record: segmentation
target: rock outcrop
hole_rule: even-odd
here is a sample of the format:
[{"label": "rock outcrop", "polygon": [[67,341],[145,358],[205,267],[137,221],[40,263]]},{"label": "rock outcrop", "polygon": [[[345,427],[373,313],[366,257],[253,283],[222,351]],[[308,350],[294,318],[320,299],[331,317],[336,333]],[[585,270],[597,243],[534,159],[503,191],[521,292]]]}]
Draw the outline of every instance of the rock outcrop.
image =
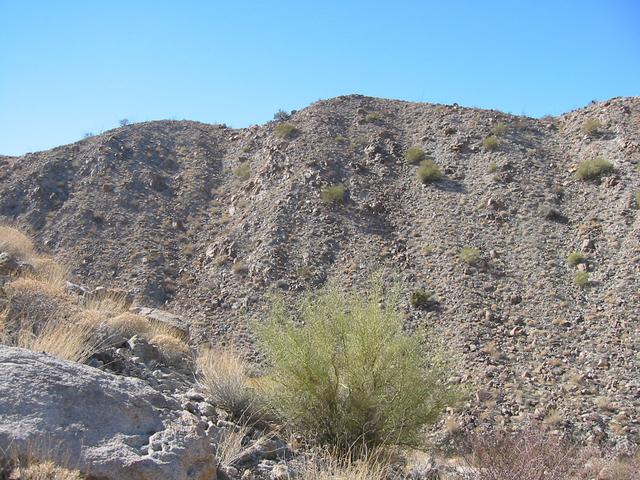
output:
[{"label": "rock outcrop", "polygon": [[108,480],[211,480],[216,478],[217,468],[212,446],[205,431],[207,423],[182,408],[179,402],[156,391],[140,380],[111,374],[88,366],[62,361],[44,354],[35,353],[28,350],[0,345],[0,449],[27,452],[45,443],[52,454],[68,459],[69,464],[94,478]]}]

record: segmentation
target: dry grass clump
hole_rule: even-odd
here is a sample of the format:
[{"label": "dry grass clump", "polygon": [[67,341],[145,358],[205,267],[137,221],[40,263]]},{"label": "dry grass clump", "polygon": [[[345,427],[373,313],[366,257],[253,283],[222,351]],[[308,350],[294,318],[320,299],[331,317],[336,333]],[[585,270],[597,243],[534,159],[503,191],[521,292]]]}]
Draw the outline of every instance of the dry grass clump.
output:
[{"label": "dry grass clump", "polygon": [[583,466],[572,480],[590,480],[594,479],[603,480],[637,480],[640,476],[640,451],[637,451],[633,456],[625,458],[612,458],[610,459],[604,458],[600,455],[595,455],[588,458],[583,462]]},{"label": "dry grass clump", "polygon": [[575,175],[580,180],[594,180],[607,173],[610,173],[614,171],[614,165],[610,162],[601,157],[596,157],[596,158],[582,162],[576,170]]},{"label": "dry grass clump", "polygon": [[275,132],[276,136],[283,139],[287,139],[292,138],[299,133],[299,129],[293,125],[289,123],[280,123],[275,128]]},{"label": "dry grass clump", "polygon": [[189,346],[180,338],[168,333],[161,333],[155,335],[149,339],[149,343],[155,346],[160,352],[164,360],[171,364],[182,364],[188,356],[190,352]]},{"label": "dry grass clump", "polygon": [[63,291],[57,285],[40,281],[33,278],[18,278],[4,286],[9,300],[2,316],[5,329],[5,333],[14,333],[22,329],[23,325],[29,326],[43,326],[49,319],[62,316],[72,310],[71,306]]},{"label": "dry grass clump", "polygon": [[582,288],[584,288],[588,286],[589,282],[589,273],[580,271],[575,274],[574,279],[574,283],[578,286]]},{"label": "dry grass clump", "polygon": [[443,176],[440,167],[436,163],[431,160],[422,160],[418,169],[417,174],[420,180],[423,184],[427,184],[441,180]]},{"label": "dry grass clump", "polygon": [[601,131],[602,127],[602,123],[597,119],[588,119],[583,126],[583,132],[590,136],[597,136]]},{"label": "dry grass clump", "polygon": [[346,190],[344,186],[340,184],[323,187],[320,193],[320,197],[323,202],[329,204],[335,204],[344,203],[345,198],[346,194]]},{"label": "dry grass clump", "polygon": [[238,459],[245,449],[244,439],[250,432],[250,428],[246,426],[241,426],[237,429],[226,428],[220,429],[220,434],[215,440],[215,456],[218,460],[219,464],[227,466],[231,466]]},{"label": "dry grass clump", "polygon": [[497,136],[495,135],[490,135],[483,140],[483,149],[486,151],[493,151],[497,149],[499,145],[499,141]]},{"label": "dry grass clump", "polygon": [[60,359],[81,363],[85,363],[95,354],[99,351],[102,345],[100,341],[94,338],[94,326],[90,323],[78,323],[57,318],[52,318],[39,328],[35,327],[31,329],[24,327],[18,332],[16,346],[38,352],[45,352]]},{"label": "dry grass clump", "polygon": [[107,322],[107,324],[123,336],[127,337],[131,337],[135,335],[139,335],[146,338],[150,338],[152,335],[152,324],[146,317],[128,312],[125,312],[111,318]]},{"label": "dry grass clump", "polygon": [[41,463],[32,463],[23,467],[19,466],[12,470],[7,478],[19,480],[81,480],[84,478],[78,470],[71,470],[57,465],[51,461],[45,461]]},{"label": "dry grass clump", "polygon": [[417,164],[426,159],[426,154],[422,148],[416,147],[410,147],[405,153],[405,161],[410,164]]},{"label": "dry grass clump", "polygon": [[229,411],[238,418],[250,418],[256,415],[257,408],[256,393],[250,385],[247,362],[231,349],[213,348],[204,348],[199,352],[196,362],[199,375],[199,383],[214,403]]},{"label": "dry grass clump", "polygon": [[479,480],[567,480],[577,467],[576,454],[575,449],[570,445],[543,431],[531,428],[517,434],[497,433],[491,436],[477,436],[470,441],[471,452],[466,459],[474,473],[473,479]]},{"label": "dry grass clump", "polygon": [[480,251],[478,248],[470,247],[464,247],[461,251],[459,255],[460,260],[466,264],[471,265],[477,265],[480,260]]},{"label": "dry grass clump", "polygon": [[389,479],[387,465],[373,454],[370,458],[366,458],[353,461],[347,456],[335,455],[327,453],[315,455],[306,462],[298,477],[302,480],[385,480]]},{"label": "dry grass clump", "polygon": [[110,315],[118,315],[127,311],[131,305],[130,297],[127,292],[119,291],[108,291],[98,293],[85,297],[82,305],[85,310],[101,312]]},{"label": "dry grass clump", "polygon": [[572,266],[576,266],[581,263],[584,263],[586,259],[582,253],[577,251],[573,251],[568,255],[566,260],[568,264]]},{"label": "dry grass clump", "polygon": [[0,226],[0,252],[7,252],[12,256],[19,259],[25,260],[29,259],[35,255],[34,245],[32,240],[26,235],[15,228],[6,226]]}]

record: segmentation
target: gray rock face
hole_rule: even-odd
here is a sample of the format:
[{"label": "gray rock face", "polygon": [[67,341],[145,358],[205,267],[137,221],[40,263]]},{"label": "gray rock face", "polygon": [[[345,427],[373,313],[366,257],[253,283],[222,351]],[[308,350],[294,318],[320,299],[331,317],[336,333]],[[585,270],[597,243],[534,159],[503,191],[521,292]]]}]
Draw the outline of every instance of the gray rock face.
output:
[{"label": "gray rock face", "polygon": [[88,473],[94,478],[120,480],[150,480],[155,479],[178,480],[210,480],[216,478],[216,461],[205,433],[206,424],[190,413],[184,411],[176,400],[164,396],[138,380],[109,374],[94,368],[59,360],[47,355],[0,345],[0,449],[14,448],[20,450],[43,440],[49,444],[59,446],[63,455],[71,459],[71,466]]}]

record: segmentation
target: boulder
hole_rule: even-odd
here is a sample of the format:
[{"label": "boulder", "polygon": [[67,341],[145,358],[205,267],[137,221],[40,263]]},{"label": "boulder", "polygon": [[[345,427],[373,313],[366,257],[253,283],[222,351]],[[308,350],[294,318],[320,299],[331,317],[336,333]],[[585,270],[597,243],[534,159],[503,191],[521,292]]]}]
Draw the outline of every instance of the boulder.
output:
[{"label": "boulder", "polygon": [[0,451],[11,449],[19,453],[33,449],[33,445],[43,441],[58,448],[57,454],[72,460],[70,466],[101,480],[207,480],[216,479],[217,469],[212,446],[206,435],[207,424],[192,414],[183,410],[179,402],[156,391],[141,380],[114,375],[88,366],[60,360],[47,355],[23,349],[0,345]]}]

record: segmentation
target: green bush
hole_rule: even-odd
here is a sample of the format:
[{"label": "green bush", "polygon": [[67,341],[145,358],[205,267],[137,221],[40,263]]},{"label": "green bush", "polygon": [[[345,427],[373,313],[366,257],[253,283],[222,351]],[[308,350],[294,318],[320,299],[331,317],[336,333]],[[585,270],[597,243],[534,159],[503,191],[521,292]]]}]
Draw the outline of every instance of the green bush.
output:
[{"label": "green bush", "polygon": [[346,191],[345,187],[340,184],[336,185],[327,186],[321,189],[320,196],[321,200],[325,203],[332,204],[336,204],[345,202]]},{"label": "green bush", "polygon": [[494,161],[493,161],[488,165],[487,170],[487,172],[491,174],[497,172],[498,168],[498,164]]},{"label": "green bush", "polygon": [[486,151],[493,151],[497,149],[499,144],[498,138],[494,135],[490,135],[483,140],[483,149]]},{"label": "green bush", "polygon": [[403,320],[398,307],[400,288],[395,288],[387,295],[380,282],[374,281],[368,294],[363,295],[333,286],[305,295],[291,306],[291,302],[278,297],[273,301],[269,321],[258,328],[260,341],[271,367],[263,383],[263,392],[274,413],[297,431],[318,442],[343,451],[353,451],[361,446],[366,449],[383,444],[417,444],[421,427],[435,423],[444,407],[456,400],[456,393],[444,387],[445,374],[450,373],[441,355],[426,352],[418,336],[404,333]]},{"label": "green bush", "polygon": [[275,133],[277,137],[284,139],[293,137],[299,133],[299,130],[293,125],[289,123],[280,123],[275,128]]},{"label": "green bush", "polygon": [[588,285],[589,281],[589,273],[580,271],[575,274],[574,279],[574,283],[578,286],[582,288],[586,287]]},{"label": "green bush", "polygon": [[579,252],[575,251],[572,251],[567,257],[567,263],[572,266],[576,266],[581,263],[585,262],[585,258],[583,254]]},{"label": "green bush", "polygon": [[417,174],[421,182],[424,184],[435,182],[439,180],[443,177],[440,167],[431,160],[424,160],[420,163],[420,167],[418,169]]},{"label": "green bush", "polygon": [[497,137],[499,137],[505,134],[507,130],[507,126],[503,123],[499,123],[494,126],[492,130],[492,134]]},{"label": "green bush", "polygon": [[478,248],[468,247],[464,247],[461,251],[459,255],[460,260],[469,265],[475,265],[479,262],[480,258],[480,251]]},{"label": "green bush", "polygon": [[412,164],[417,164],[424,160],[425,160],[426,156],[425,151],[418,147],[410,147],[405,153],[405,159],[407,163]]},{"label": "green bush", "polygon": [[349,140],[346,136],[339,134],[337,136],[336,134],[335,140],[336,142],[341,144],[348,143],[349,141]]},{"label": "green bush", "polygon": [[576,177],[581,180],[591,180],[599,178],[603,174],[609,173],[614,171],[614,165],[610,162],[601,157],[596,157],[596,158],[582,162],[578,167],[576,171]]},{"label": "green bush", "polygon": [[583,126],[583,130],[587,135],[592,136],[597,136],[601,131],[602,125],[600,121],[596,119],[588,119]]},{"label": "green bush", "polygon": [[250,166],[245,164],[244,164],[235,169],[234,174],[239,178],[243,180],[245,180],[249,179],[251,172]]},{"label": "green bush", "polygon": [[638,191],[635,193],[635,197],[636,207],[639,208],[640,208],[640,191]]}]

